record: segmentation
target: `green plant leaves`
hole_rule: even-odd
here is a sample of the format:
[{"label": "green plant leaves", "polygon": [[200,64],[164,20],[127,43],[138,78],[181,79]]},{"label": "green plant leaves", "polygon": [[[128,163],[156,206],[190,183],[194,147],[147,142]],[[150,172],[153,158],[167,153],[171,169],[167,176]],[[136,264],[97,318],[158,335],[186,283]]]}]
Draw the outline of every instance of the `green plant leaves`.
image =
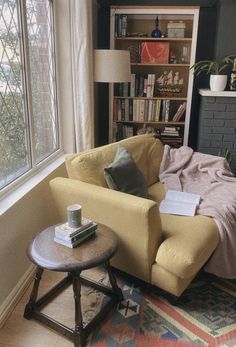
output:
[{"label": "green plant leaves", "polygon": [[231,153],[229,149],[226,147],[225,147],[223,151],[224,152],[220,151],[218,154],[218,156],[224,157],[227,161],[229,165],[231,165],[232,159]]},{"label": "green plant leaves", "polygon": [[190,69],[194,69],[194,74],[198,76],[200,74],[203,72],[205,72],[205,74],[210,75],[208,74],[218,75],[224,72],[226,68],[231,67],[232,67],[234,58],[236,57],[236,55],[230,55],[225,57],[221,60],[206,60],[200,61],[191,66]]}]

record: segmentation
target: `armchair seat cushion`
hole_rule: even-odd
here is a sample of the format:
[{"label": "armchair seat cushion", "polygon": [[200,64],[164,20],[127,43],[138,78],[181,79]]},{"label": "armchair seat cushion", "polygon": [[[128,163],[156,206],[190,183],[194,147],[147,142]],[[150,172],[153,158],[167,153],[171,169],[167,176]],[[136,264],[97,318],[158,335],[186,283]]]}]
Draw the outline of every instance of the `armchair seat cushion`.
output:
[{"label": "armchair seat cushion", "polygon": [[[216,247],[219,241],[219,234],[217,226],[212,218],[200,215],[196,215],[192,217],[186,216],[181,216],[161,213],[160,215],[162,232],[163,234],[163,241],[158,249],[156,257],[156,263],[163,267],[163,268],[181,278],[187,278],[191,277],[202,267]],[[159,204],[165,195],[164,185],[161,183],[157,183],[149,187],[149,196]]]}]

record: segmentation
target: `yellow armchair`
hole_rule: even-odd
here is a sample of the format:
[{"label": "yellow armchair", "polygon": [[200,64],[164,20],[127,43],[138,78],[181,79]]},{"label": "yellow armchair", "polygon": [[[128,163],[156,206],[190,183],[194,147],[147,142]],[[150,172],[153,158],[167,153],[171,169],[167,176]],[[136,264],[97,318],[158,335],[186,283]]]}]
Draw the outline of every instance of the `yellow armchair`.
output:
[{"label": "yellow armchair", "polygon": [[218,244],[219,239],[217,227],[211,218],[200,216],[188,217],[163,214],[159,213],[159,204],[165,195],[164,186],[158,181],[159,168],[163,153],[163,147],[160,141],[149,134],[132,137],[120,142],[131,154],[138,167],[142,173],[148,185],[149,199],[143,198],[109,189],[106,184],[103,172],[104,168],[113,161],[118,143],[115,143],[100,147],[78,154],[69,155],[66,160],[66,164],[69,178],[55,178],[49,184],[62,221],[66,221],[66,207],[71,204],[78,203],[82,206],[83,215],[112,228],[118,237],[119,246],[117,254],[112,261],[112,265],[117,268],[150,283],[154,284],[176,296],[181,294],[210,256]]}]

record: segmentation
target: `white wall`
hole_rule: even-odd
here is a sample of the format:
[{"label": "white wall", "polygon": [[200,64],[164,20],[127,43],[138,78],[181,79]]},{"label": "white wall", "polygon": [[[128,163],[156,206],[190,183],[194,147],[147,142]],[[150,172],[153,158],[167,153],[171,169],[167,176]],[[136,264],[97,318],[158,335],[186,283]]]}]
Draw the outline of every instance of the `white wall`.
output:
[{"label": "white wall", "polygon": [[1,280],[0,287],[0,308],[8,296],[14,289],[18,282],[28,269],[30,265],[30,262],[26,255],[26,248],[30,240],[39,232],[46,227],[58,222],[58,218],[50,192],[48,182],[54,177],[61,176],[66,178],[66,172],[64,164],[56,170],[28,193],[20,200],[4,213],[0,218],[0,276]]}]

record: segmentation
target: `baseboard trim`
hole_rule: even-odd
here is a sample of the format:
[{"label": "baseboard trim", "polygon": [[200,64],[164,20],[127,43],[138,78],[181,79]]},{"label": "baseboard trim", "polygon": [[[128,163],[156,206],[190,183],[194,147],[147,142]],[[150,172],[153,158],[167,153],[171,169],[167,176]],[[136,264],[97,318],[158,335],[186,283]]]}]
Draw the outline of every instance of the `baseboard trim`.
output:
[{"label": "baseboard trim", "polygon": [[33,276],[35,272],[35,265],[31,264],[29,268],[21,278],[0,307],[0,328],[4,325],[7,319],[12,312],[19,301],[30,284],[32,280]]}]

